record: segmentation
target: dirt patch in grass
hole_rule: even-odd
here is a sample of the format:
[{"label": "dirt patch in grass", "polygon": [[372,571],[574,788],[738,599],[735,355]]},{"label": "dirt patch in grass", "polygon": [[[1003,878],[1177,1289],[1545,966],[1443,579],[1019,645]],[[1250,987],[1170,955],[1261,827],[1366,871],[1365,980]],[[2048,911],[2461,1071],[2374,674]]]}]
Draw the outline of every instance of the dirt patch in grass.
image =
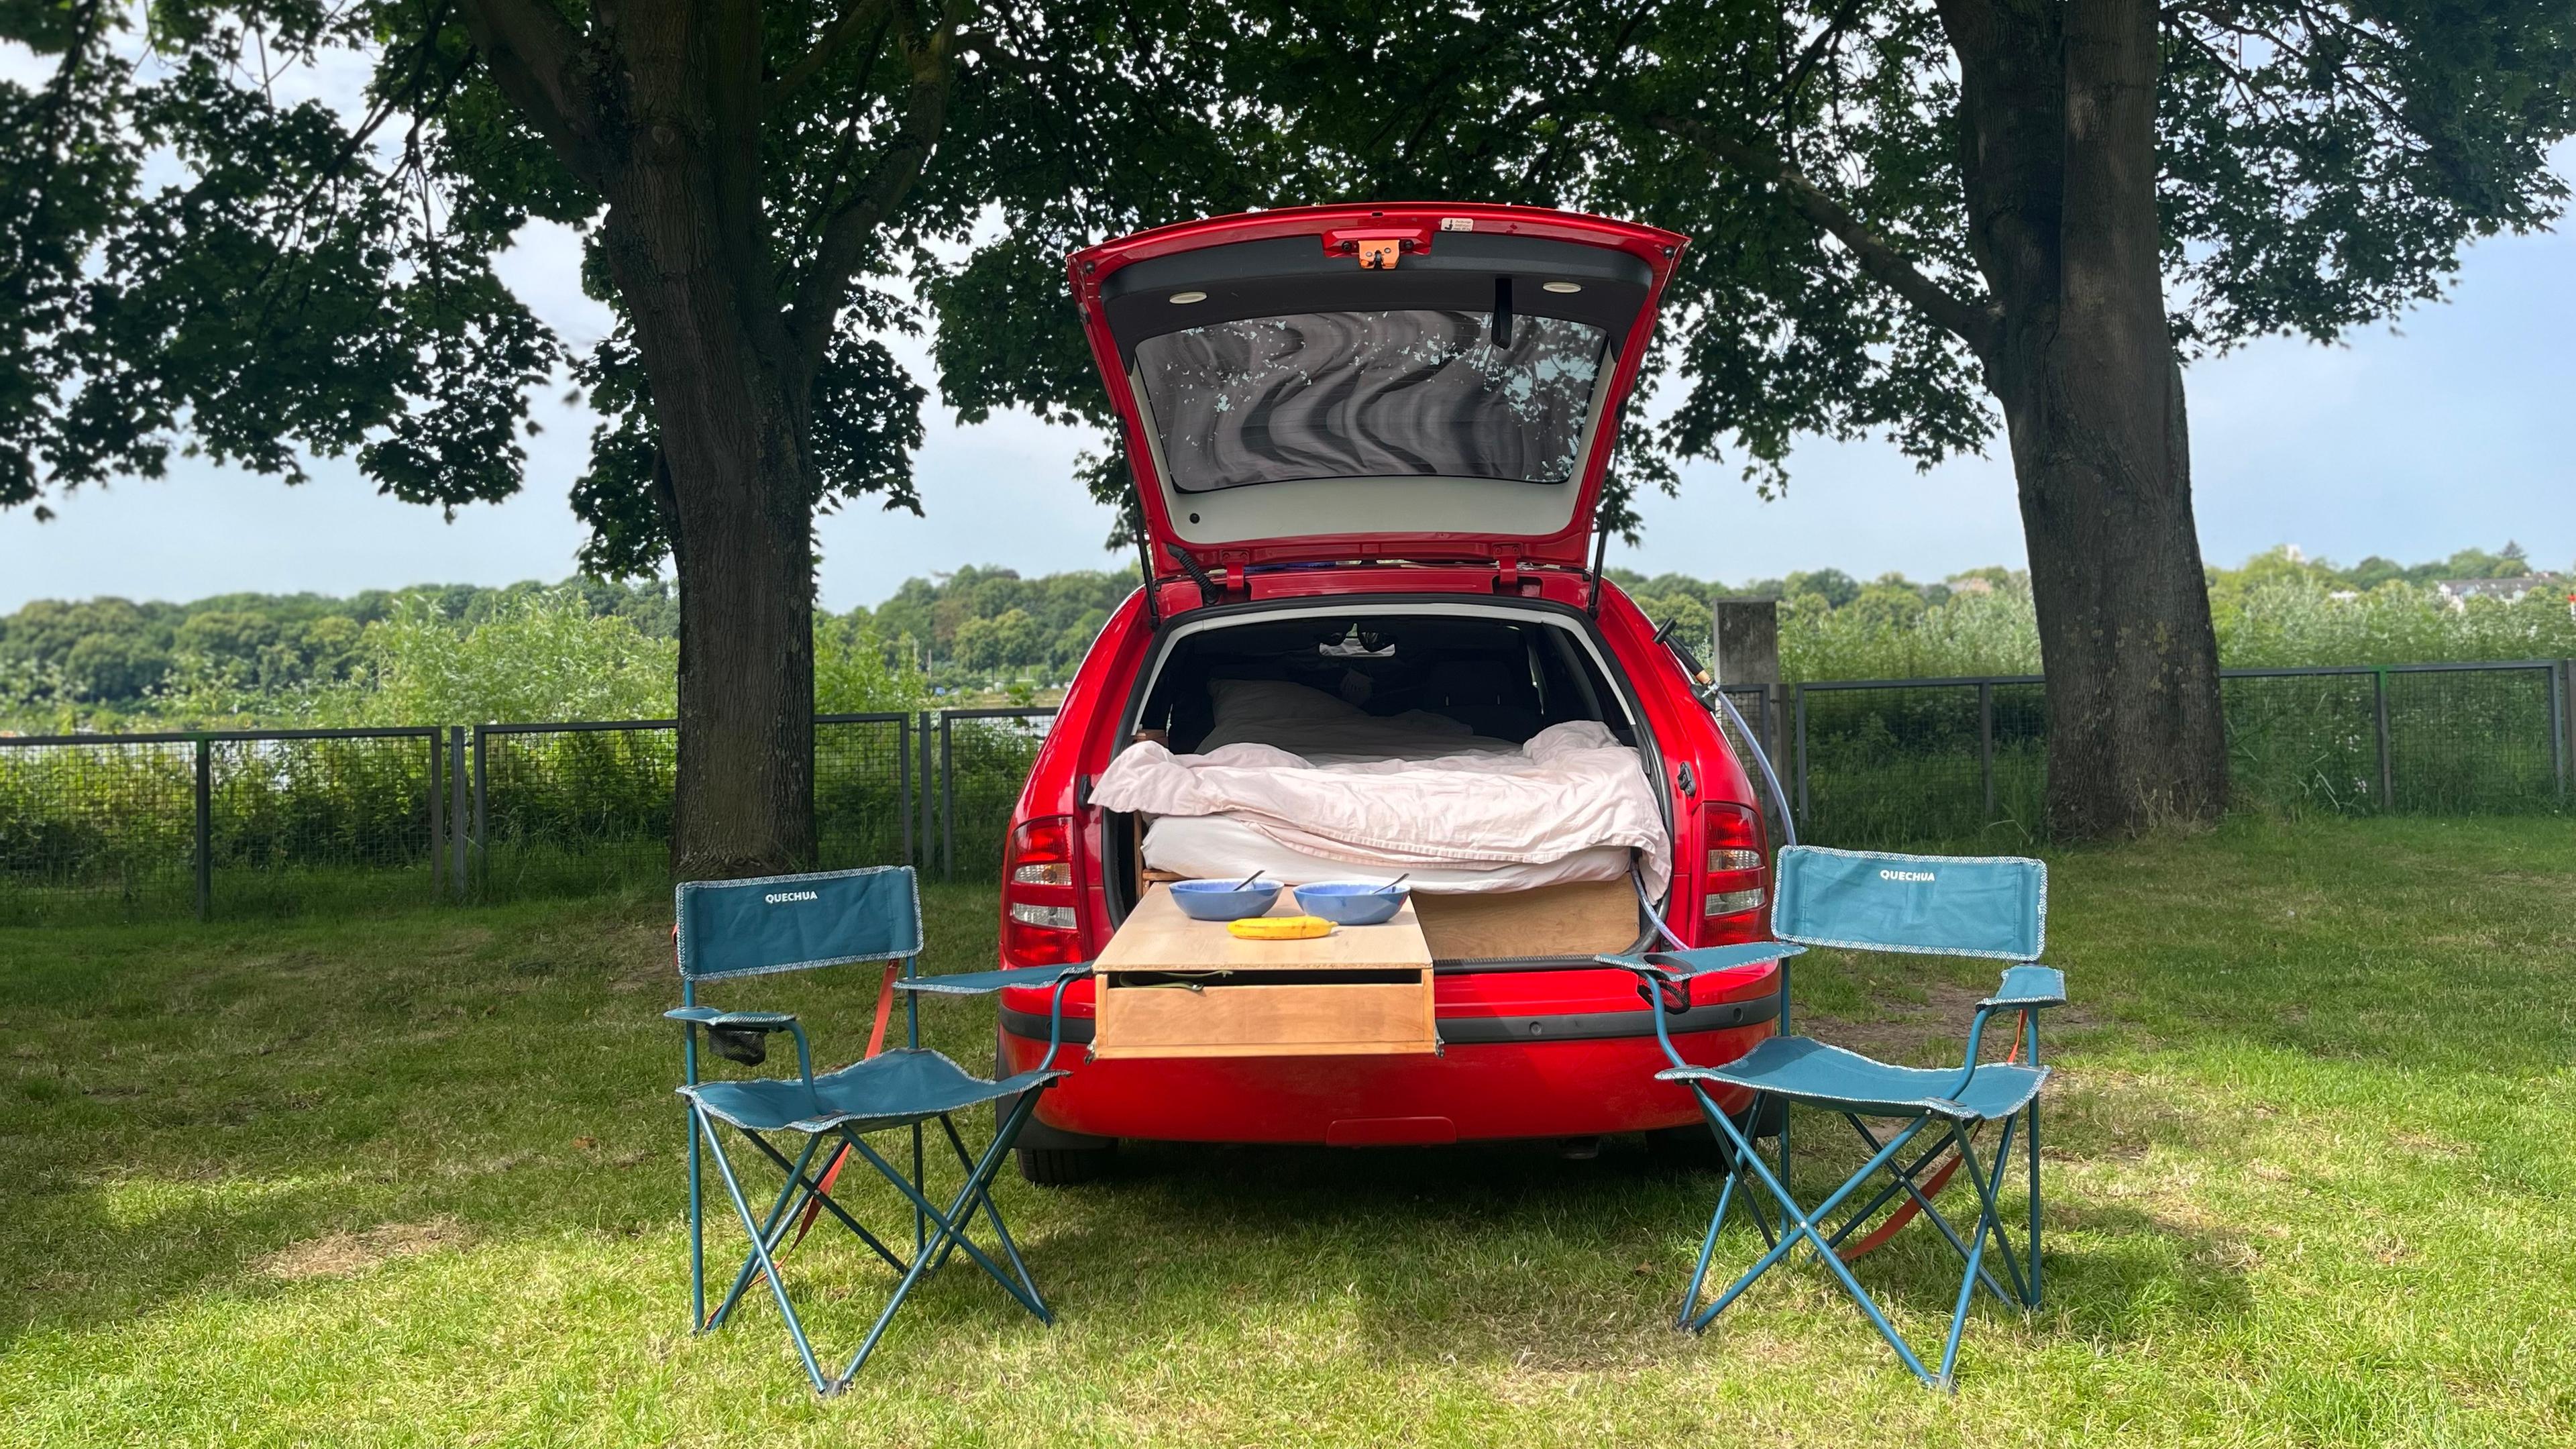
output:
[{"label": "dirt patch in grass", "polygon": [[[1882,1060],[1905,1065],[1956,1065],[1974,1012],[1990,990],[1925,978],[1914,983],[1921,1001],[1886,1000],[1881,1012],[1865,1020],[1818,1012],[1803,1013],[1793,1024],[1799,1033]],[[2055,1007],[2043,1013],[2041,1025],[2043,1061],[2052,1041],[2092,1025],[2090,1019],[2072,1007]],[[2013,1044],[2018,1019],[1999,1016],[1988,1028],[1983,1056],[2000,1060]]]},{"label": "dirt patch in grass", "polygon": [[261,1258],[255,1266],[269,1277],[291,1282],[351,1276],[390,1260],[409,1257],[465,1243],[469,1235],[455,1219],[442,1217],[422,1222],[386,1224],[358,1232],[336,1232],[289,1246]]}]

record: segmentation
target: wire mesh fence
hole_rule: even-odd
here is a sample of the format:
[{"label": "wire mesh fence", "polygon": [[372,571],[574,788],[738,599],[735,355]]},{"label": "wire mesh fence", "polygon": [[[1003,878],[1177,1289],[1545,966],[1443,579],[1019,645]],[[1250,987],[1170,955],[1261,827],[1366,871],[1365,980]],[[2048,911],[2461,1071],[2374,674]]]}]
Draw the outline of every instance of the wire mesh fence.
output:
[{"label": "wire mesh fence", "polygon": [[[673,720],[362,730],[0,737],[0,923],[61,922],[560,895],[667,885],[678,743]],[[2567,810],[2575,742],[2568,661],[2226,672],[2222,686],[2235,804],[2275,814],[2495,814]],[[1834,681],[1726,692],[1780,770],[1803,838],[1826,844],[2023,847],[2042,834],[2048,725],[2038,678]],[[999,869],[1009,818],[1055,713],[1038,708],[817,717],[813,771],[818,863],[825,868],[912,862],[938,878],[990,879]],[[1742,731],[1730,720],[1726,734],[1750,761]]]},{"label": "wire mesh fence", "polygon": [[[2570,784],[2569,667],[2567,660],[2496,663],[2223,671],[2221,688],[2234,807],[2287,817],[2327,814],[2502,814],[2566,810]],[[2037,676],[1958,679],[1812,682],[1789,687],[1789,766],[1802,838],[1820,843],[1863,846],[1937,842],[2005,848],[2027,845],[2043,834],[2047,736],[2046,699]]]},{"label": "wire mesh fence", "polygon": [[474,889],[488,900],[585,893],[666,879],[679,747],[675,720],[487,725],[476,728],[472,765]]},{"label": "wire mesh fence", "polygon": [[918,767],[913,746],[921,731],[914,715],[888,714],[822,716],[817,719],[814,791],[819,863],[825,870],[908,863],[913,861],[918,810],[914,801]]},{"label": "wire mesh fence", "polygon": [[988,879],[999,871],[1010,817],[1038,750],[1056,720],[1049,710],[998,709],[942,712],[938,717],[939,799],[939,867],[946,878]]},{"label": "wire mesh fence", "polygon": [[289,911],[342,901],[428,901],[438,887],[444,762],[436,729],[409,729],[0,737],[0,922],[23,923]]}]

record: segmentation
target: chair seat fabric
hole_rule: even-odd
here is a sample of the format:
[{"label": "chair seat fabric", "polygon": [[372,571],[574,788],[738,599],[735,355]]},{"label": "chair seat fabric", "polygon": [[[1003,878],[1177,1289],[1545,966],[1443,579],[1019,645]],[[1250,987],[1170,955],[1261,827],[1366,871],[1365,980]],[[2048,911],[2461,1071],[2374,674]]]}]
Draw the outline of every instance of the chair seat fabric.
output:
[{"label": "chair seat fabric", "polygon": [[1726,1083],[1866,1115],[1935,1116],[1962,1121],[1999,1120],[2018,1111],[2038,1093],[2049,1069],[2009,1063],[1982,1063],[1964,1089],[1950,1093],[1961,1073],[1957,1067],[1917,1068],[1894,1066],[1804,1037],[1773,1037],[1762,1042],[1744,1056],[1724,1066],[1672,1068],[1657,1074],[1660,1080]]},{"label": "chair seat fabric", "polygon": [[705,1082],[677,1089],[711,1115],[745,1130],[816,1133],[851,1124],[860,1132],[903,1125],[984,1103],[1017,1096],[1068,1074],[1060,1069],[1032,1070],[996,1082],[976,1077],[938,1051],[908,1048],[885,1051],[875,1057],[815,1077],[810,1092],[803,1080],[771,1078]]}]

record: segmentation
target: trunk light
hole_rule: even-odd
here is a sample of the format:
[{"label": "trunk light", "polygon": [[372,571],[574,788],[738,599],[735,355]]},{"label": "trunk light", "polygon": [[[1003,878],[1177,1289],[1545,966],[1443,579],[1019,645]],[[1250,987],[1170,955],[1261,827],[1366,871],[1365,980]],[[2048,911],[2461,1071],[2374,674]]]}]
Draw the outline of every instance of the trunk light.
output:
[{"label": "trunk light", "polygon": [[1006,850],[1001,952],[1006,966],[1060,965],[1084,959],[1078,896],[1075,889],[1072,819],[1055,816],[1028,820],[1013,831]]},{"label": "trunk light", "polygon": [[1741,803],[1712,800],[1703,805],[1702,824],[1705,871],[1701,881],[1703,926],[1699,936],[1701,945],[1737,944],[1765,938],[1763,910],[1768,901],[1767,858],[1761,818],[1755,810]]},{"label": "trunk light", "polygon": [[1729,916],[1760,909],[1764,902],[1764,891],[1758,887],[1753,889],[1713,893],[1705,898],[1704,915],[1711,917]]}]

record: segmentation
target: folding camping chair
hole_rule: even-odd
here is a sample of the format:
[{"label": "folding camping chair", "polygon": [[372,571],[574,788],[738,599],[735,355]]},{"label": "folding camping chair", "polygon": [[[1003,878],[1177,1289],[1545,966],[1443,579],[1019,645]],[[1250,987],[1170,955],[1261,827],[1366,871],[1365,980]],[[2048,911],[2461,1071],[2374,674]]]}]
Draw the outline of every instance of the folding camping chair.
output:
[{"label": "folding camping chair", "polygon": [[[1639,974],[1666,1054],[1676,1064],[1657,1078],[1689,1084],[1726,1154],[1726,1177],[1676,1322],[1698,1332],[1802,1242],[1810,1243],[1907,1368],[1928,1383],[1949,1390],[1968,1307],[1980,1282],[2008,1307],[2037,1308],[2041,1293],[2038,1094],[2049,1073],[2038,1061],[2036,1012],[2065,1002],[2062,973],[2035,963],[2044,944],[2045,866],[2036,860],[1895,855],[1797,846],[1780,852],[1773,920],[1775,942],[1598,959]],[[1996,993],[1978,1004],[1959,1069],[1898,1067],[1803,1037],[1775,1035],[1736,1061],[1717,1067],[1690,1066],[1675,1052],[1662,1017],[1686,1008],[1692,976],[1799,954],[1806,946],[1992,958],[2011,962]],[[1966,1263],[1937,1374],[1929,1372],[1854,1276],[1841,1249],[1845,1239],[1901,1193],[1940,1233]],[[1736,1087],[1812,1106],[1844,1115],[1872,1154],[1811,1212],[1800,1207],[1787,1186],[1785,1129],[1777,1175],[1711,1096],[1712,1087]],[[1769,1250],[1713,1302],[1698,1307],[1717,1239],[1738,1188]],[[1975,1188],[1980,1209],[1974,1230],[1964,1236],[1931,1204],[1948,1167],[1927,1182],[1924,1174],[1945,1151],[1954,1151]],[[1998,1208],[2017,1126],[2023,1131],[2028,1196],[2026,1258],[2017,1255]],[[1978,1062],[1987,1020],[2001,1010],[2020,1013],[2015,1061]],[[1892,1181],[1833,1229],[1823,1223],[1882,1170]],[[2003,1127],[1987,1172],[1974,1151],[1975,1128],[1999,1120]],[[2008,1294],[1985,1264],[1989,1240],[1997,1250],[2013,1290]],[[1776,1233],[1746,1179],[1772,1198],[1781,1216]],[[1904,1125],[1882,1141],[1864,1118],[1903,1119]],[[1909,1162],[1900,1159],[1924,1135],[1933,1145]]]},{"label": "folding camping chair", "polygon": [[[676,890],[676,932],[683,1005],[665,1016],[683,1024],[685,1098],[690,1118],[689,1189],[693,1332],[721,1326],[758,1276],[767,1280],[801,1361],[819,1395],[834,1394],[856,1376],[910,1291],[960,1249],[1042,1322],[1053,1322],[988,1189],[1044,1087],[1067,1073],[1052,1069],[1065,985],[1090,970],[1087,964],[923,978],[916,973],[923,942],[914,873],[906,866],[684,884]],[[859,962],[888,962],[886,987],[906,992],[906,1044],[817,1076],[805,1030],[793,1013],[715,1010],[695,1000],[701,983]],[[838,1377],[824,1377],[775,1261],[800,1209],[809,1222],[816,1208],[827,1211],[901,1277],[861,1346]],[[1053,986],[1053,1032],[1045,1065],[996,1082],[975,1077],[938,1052],[920,1048],[915,993],[982,995],[1007,986]],[[912,1255],[903,1258],[832,1197],[832,1173],[814,1174],[814,1158],[827,1137],[874,1169],[911,1202],[914,1212]],[[710,1158],[750,1240],[742,1266],[712,1314],[706,1309],[703,1162]],[[766,1037],[786,1031],[796,1043],[797,1077],[701,1081],[697,1041],[702,1031],[715,1054],[750,1067],[766,1061]],[[723,1122],[786,1175],[766,1214],[757,1216],[716,1128]],[[926,1196],[923,1125],[936,1121],[966,1177],[944,1212]],[[980,1157],[970,1157],[953,1114],[986,1103],[998,1103],[995,1136]],[[911,1131],[909,1176],[866,1140],[900,1128]],[[1010,1271],[967,1236],[980,1213]],[[769,1138],[793,1134],[806,1140],[793,1158]],[[881,1041],[890,997],[881,994],[876,1031]]]}]

